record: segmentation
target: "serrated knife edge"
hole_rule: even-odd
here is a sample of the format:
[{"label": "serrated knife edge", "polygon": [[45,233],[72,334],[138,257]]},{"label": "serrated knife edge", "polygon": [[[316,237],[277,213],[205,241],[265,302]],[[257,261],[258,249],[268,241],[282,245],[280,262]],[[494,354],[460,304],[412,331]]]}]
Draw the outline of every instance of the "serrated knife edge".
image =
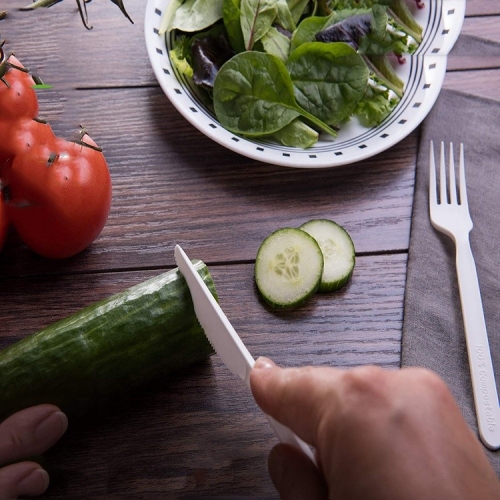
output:
[{"label": "serrated knife edge", "polygon": [[196,316],[212,346],[229,369],[243,380],[249,388],[249,375],[255,361],[222,310],[188,257],[179,245],[176,245],[174,253],[176,262],[187,283],[191,293]]},{"label": "serrated knife edge", "polygon": [[[255,361],[227,318],[224,313],[188,257],[179,245],[176,245],[174,252],[175,260],[180,271],[184,277],[190,290],[196,316],[208,339],[221,359],[230,370],[244,381],[248,388],[250,388],[249,376]],[[316,458],[310,446],[293,433],[290,429],[266,414],[265,414],[274,431],[282,443],[287,443],[301,450],[317,466]]]}]

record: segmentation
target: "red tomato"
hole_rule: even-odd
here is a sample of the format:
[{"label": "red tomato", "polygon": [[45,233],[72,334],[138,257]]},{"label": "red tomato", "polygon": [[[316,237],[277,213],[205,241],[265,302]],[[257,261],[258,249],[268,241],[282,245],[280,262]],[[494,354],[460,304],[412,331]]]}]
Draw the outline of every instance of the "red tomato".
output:
[{"label": "red tomato", "polygon": [[109,171],[103,153],[84,145],[57,138],[52,151],[42,145],[26,149],[15,157],[10,168],[6,169],[5,182],[9,190],[9,201],[7,205],[7,212],[10,221],[24,242],[35,252],[48,258],[65,258],[79,253],[91,244],[100,233],[106,222],[110,208],[112,191]]},{"label": "red tomato", "polygon": [[9,224],[6,207],[4,199],[3,191],[0,190],[0,250],[2,249],[7,235]]},{"label": "red tomato", "polygon": [[0,66],[0,74],[4,71],[6,71],[0,81],[0,119],[8,119],[15,120],[19,118],[34,118],[38,116],[39,108],[38,99],[34,88],[35,82],[29,73],[23,70],[23,66],[14,56],[10,56],[7,62],[4,61]]},{"label": "red tomato", "polygon": [[13,159],[15,155],[20,153],[26,149],[34,147],[36,145],[44,145],[54,149],[56,138],[49,124],[32,119],[24,118],[15,121],[7,120],[0,120],[0,176],[1,174],[2,166],[6,164],[9,159]]}]

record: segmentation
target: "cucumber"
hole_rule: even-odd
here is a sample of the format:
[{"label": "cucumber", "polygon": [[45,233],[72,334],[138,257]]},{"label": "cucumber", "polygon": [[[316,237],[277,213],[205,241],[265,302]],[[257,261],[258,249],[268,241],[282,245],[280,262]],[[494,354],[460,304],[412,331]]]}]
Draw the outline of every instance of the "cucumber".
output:
[{"label": "cucumber", "polygon": [[318,243],[322,251],[324,258],[324,267],[319,290],[321,292],[329,292],[339,289],[347,283],[352,275],[355,264],[355,250],[353,242],[350,236],[345,229],[333,221],[326,219],[314,219],[300,226],[300,229],[311,235]]},{"label": "cucumber", "polygon": [[[92,406],[113,402],[116,395],[209,357],[214,352],[196,317],[190,293],[185,281],[178,269],[174,269],[90,306],[21,340],[0,352],[0,421],[22,408],[41,403],[53,403],[69,414],[82,415]],[[216,298],[215,286],[206,265],[201,261],[193,261],[195,267]]]},{"label": "cucumber", "polygon": [[282,308],[297,306],[305,301],[319,289],[323,270],[323,256],[320,248],[315,239],[305,232],[296,228],[283,228],[274,232],[263,241],[257,253],[255,267],[255,276],[256,284],[264,300],[273,307]]}]

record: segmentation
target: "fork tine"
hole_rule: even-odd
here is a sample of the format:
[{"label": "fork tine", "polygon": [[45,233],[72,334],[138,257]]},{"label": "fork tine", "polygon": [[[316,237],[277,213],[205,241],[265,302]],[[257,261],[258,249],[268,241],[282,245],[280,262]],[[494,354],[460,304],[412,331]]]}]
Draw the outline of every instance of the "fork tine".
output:
[{"label": "fork tine", "polygon": [[430,202],[431,206],[437,204],[437,199],[436,178],[436,172],[435,161],[434,148],[433,141],[430,141],[430,167],[429,188]]},{"label": "fork tine", "polygon": [[444,142],[441,142],[440,155],[440,176],[439,180],[440,184],[440,203],[442,204],[447,203],[447,197],[446,178],[445,159]]},{"label": "fork tine", "polygon": [[450,143],[449,152],[449,198],[451,204],[457,204],[457,189],[455,175],[454,153],[453,148],[453,143]]},{"label": "fork tine", "polygon": [[468,206],[468,202],[466,186],[465,171],[464,148],[463,143],[461,143],[460,146],[459,174],[459,181],[460,203],[461,205]]}]

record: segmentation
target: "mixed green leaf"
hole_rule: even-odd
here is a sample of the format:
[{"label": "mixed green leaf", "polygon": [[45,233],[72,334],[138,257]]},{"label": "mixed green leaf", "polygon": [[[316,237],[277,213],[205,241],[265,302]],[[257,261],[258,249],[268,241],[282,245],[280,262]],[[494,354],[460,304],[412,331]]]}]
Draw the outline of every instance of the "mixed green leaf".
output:
[{"label": "mixed green leaf", "polygon": [[175,31],[175,44],[170,53],[171,60],[179,72],[192,79],[209,98],[218,121],[227,129],[242,136],[273,138],[289,146],[304,148],[314,145],[322,132],[335,137],[343,124],[354,116],[363,124],[369,127],[378,125],[389,115],[402,97],[404,88],[389,58],[392,53],[399,58],[416,50],[422,38],[422,31],[405,0],[172,0],[164,15],[160,32]]}]

